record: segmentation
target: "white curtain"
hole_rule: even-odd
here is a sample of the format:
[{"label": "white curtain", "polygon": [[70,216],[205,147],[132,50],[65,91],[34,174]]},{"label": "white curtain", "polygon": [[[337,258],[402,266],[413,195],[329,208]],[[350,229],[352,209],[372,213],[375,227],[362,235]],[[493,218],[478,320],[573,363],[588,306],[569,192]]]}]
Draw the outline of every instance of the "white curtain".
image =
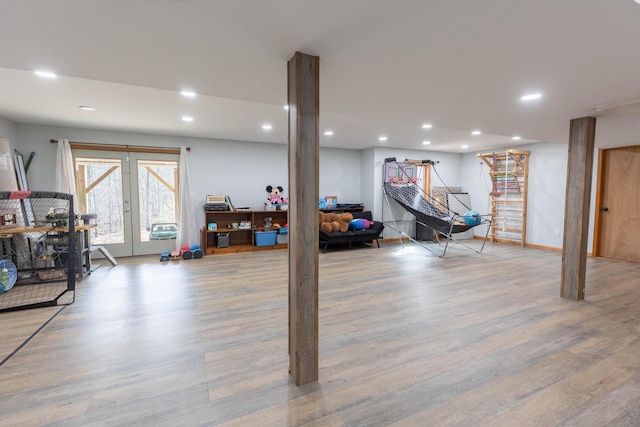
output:
[{"label": "white curtain", "polygon": [[71,194],[73,195],[74,209],[75,214],[81,213],[78,210],[78,206],[76,184],[74,171],[75,171],[73,159],[71,151],[71,147],[68,139],[58,139],[57,154],[55,189],[56,192]]},{"label": "white curtain", "polygon": [[12,151],[8,139],[0,137],[0,187],[1,191],[14,191],[18,189],[12,156]]},{"label": "white curtain", "polygon": [[179,227],[176,242],[176,249],[180,249],[181,246],[187,246],[200,245],[200,234],[195,213],[195,208],[193,204],[193,196],[190,183],[187,153],[186,147],[181,146],[180,151],[179,178],[179,198],[178,223]]}]

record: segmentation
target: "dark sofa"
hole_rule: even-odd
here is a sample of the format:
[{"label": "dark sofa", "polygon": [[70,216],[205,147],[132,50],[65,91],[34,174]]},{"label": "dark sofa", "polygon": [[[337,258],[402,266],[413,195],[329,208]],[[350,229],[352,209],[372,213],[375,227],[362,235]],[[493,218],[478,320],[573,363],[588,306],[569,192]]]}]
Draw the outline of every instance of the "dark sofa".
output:
[{"label": "dark sofa", "polygon": [[[370,228],[365,230],[351,230],[344,232],[331,232],[329,233],[321,229],[319,231],[320,245],[325,253],[328,245],[341,244],[348,244],[350,248],[352,243],[358,243],[367,242],[371,243],[375,240],[378,247],[380,247],[378,240],[384,228],[384,224],[378,221],[374,221]],[[372,215],[370,211],[365,211],[363,212],[353,212],[353,219],[364,218],[372,221]]]}]

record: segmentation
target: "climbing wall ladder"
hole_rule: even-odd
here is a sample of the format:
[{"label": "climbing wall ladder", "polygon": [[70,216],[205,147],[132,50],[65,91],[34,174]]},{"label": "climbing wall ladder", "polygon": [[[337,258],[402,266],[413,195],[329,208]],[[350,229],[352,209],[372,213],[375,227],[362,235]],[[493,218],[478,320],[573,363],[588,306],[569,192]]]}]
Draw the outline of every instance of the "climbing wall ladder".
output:
[{"label": "climbing wall ladder", "polygon": [[493,220],[489,234],[489,239],[493,242],[503,242],[524,245],[526,241],[526,223],[527,201],[529,159],[530,151],[509,149],[501,152],[483,153],[477,154],[488,167],[492,186],[490,194],[490,203]]}]

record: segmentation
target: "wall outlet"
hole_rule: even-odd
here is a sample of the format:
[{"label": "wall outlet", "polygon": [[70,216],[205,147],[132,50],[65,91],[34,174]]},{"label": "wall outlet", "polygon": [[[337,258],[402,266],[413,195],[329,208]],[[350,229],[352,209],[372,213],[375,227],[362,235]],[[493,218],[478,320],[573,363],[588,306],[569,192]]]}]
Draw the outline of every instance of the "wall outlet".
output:
[{"label": "wall outlet", "polygon": [[559,228],[555,228],[554,231],[554,235],[556,236],[560,236],[560,230]]}]

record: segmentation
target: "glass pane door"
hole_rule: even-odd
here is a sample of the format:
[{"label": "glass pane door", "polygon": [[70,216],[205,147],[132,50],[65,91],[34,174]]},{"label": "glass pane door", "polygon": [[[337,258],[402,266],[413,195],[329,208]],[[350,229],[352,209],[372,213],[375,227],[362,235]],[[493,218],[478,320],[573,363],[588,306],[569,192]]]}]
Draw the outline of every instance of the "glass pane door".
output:
[{"label": "glass pane door", "polygon": [[116,257],[149,254],[160,254],[163,250],[175,250],[178,227],[178,155],[151,153],[87,150],[74,150],[79,209],[81,213],[97,213],[97,227],[91,230],[91,245],[96,246],[105,246],[112,255]]},{"label": "glass pane door", "polygon": [[137,184],[132,187],[132,193],[137,203],[137,213],[134,219],[136,234],[134,242],[134,255],[159,253],[165,250],[174,250],[176,245],[176,239],[178,228],[178,156],[174,155],[147,153],[131,153],[131,165],[136,169],[131,173],[137,177]]},{"label": "glass pane door", "polygon": [[96,246],[105,246],[113,256],[119,257],[132,255],[130,233],[131,223],[128,170],[126,153],[75,151],[76,181],[80,213],[97,213],[97,227],[91,230],[91,245]]}]

